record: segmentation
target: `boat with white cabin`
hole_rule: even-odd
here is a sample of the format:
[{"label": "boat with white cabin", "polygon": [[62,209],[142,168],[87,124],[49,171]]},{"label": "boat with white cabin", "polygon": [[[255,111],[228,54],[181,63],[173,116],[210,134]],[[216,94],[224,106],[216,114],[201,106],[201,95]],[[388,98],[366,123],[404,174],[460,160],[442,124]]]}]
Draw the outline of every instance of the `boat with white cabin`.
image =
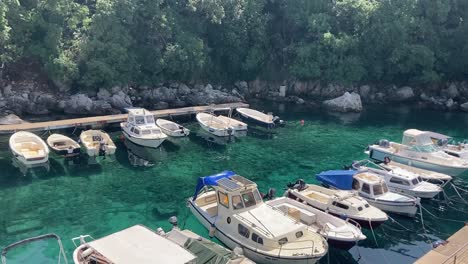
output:
[{"label": "boat with white cabin", "polygon": [[325,188],[324,187],[312,184],[306,184],[303,180],[299,180],[294,184],[290,184],[284,195],[285,196],[335,216],[345,219],[352,219],[351,223],[356,222],[362,227],[369,228],[375,228],[388,220],[387,214],[378,208],[371,205],[363,198],[359,196],[357,192],[353,191],[337,190]]},{"label": "boat with white cabin", "polygon": [[402,142],[401,144],[385,140],[381,140],[376,144],[370,145],[368,148],[369,157],[374,160],[383,161],[387,157],[399,163],[427,170],[435,171],[453,176],[460,175],[468,170],[468,160],[464,160],[450,155],[441,150],[435,145],[430,136],[430,133],[414,129],[410,129],[405,131],[404,132]]},{"label": "boat with white cabin", "polygon": [[381,166],[376,164],[369,160],[364,160],[358,161],[352,163],[352,168],[360,172],[370,171],[384,179],[387,185],[391,191],[398,193],[402,193],[417,197],[430,199],[435,197],[437,195],[442,191],[441,187],[435,184],[424,181],[420,176],[413,173],[405,173],[399,174],[398,171],[388,170]]},{"label": "boat with white cabin", "polygon": [[386,182],[380,176],[368,171],[364,172],[360,172],[353,170],[333,170],[331,171],[324,171],[317,175],[316,178],[325,185],[334,188],[341,190],[353,190],[357,191],[359,195],[368,201],[372,205],[386,212],[394,213],[411,217],[416,215],[420,203],[420,199],[409,195],[392,192],[389,191]]},{"label": "boat with white cabin", "polygon": [[101,130],[87,130],[81,132],[80,137],[80,142],[84,147],[86,152],[90,157],[97,156],[107,155],[111,155],[115,154],[116,146],[110,137],[107,133]]},{"label": "boat with white cabin", "polygon": [[455,141],[452,137],[442,134],[430,131],[425,131],[427,132],[434,143],[436,145],[442,150],[446,153],[452,156],[467,160],[468,160],[468,141],[466,140],[459,142],[455,142]]},{"label": "boat with white cabin", "polygon": [[437,172],[422,169],[406,165],[387,159],[388,160],[378,164],[387,170],[391,170],[396,173],[402,175],[406,175],[406,174],[410,175],[412,174],[416,175],[420,177],[425,181],[440,185],[444,185],[452,180],[452,177],[449,175]]},{"label": "boat with white cabin", "polygon": [[236,119],[221,115],[218,115],[219,120],[220,119],[233,128],[236,132],[245,131],[248,129],[248,125],[245,123]]},{"label": "boat with white cabin", "polygon": [[231,126],[226,123],[221,119],[218,117],[211,114],[205,113],[199,113],[195,116],[202,129],[216,136],[224,137],[229,136],[233,136],[235,133],[235,129]]},{"label": "boat with white cabin", "polygon": [[136,144],[147,147],[157,148],[167,139],[167,135],[162,132],[160,128],[156,125],[153,114],[147,110],[142,108],[131,108],[127,109],[128,113],[127,122],[120,123],[121,128],[125,137],[129,140]]},{"label": "boat with white cabin", "polygon": [[268,128],[273,128],[280,125],[282,125],[285,123],[278,116],[274,116],[270,113],[266,114],[256,110],[248,108],[237,108],[236,111],[240,114],[241,118],[247,122],[248,122]]},{"label": "boat with white cabin", "polygon": [[256,263],[315,263],[327,253],[328,249],[327,241],[319,234],[315,232],[306,225],[289,216],[280,210],[264,203],[255,183],[230,171],[226,171],[218,174],[199,178],[194,195],[187,202],[191,211],[204,227],[209,230],[210,236],[215,236],[229,248],[241,247],[244,251],[244,255]]},{"label": "boat with white cabin", "polygon": [[310,230],[320,234],[326,239],[329,245],[344,250],[348,250],[354,246],[360,241],[366,239],[366,237],[361,231],[361,227],[356,223],[354,224],[349,221],[342,219],[300,202],[286,197],[283,197],[264,202],[270,206],[281,211],[282,212],[295,220],[308,226]]},{"label": "boat with white cabin", "polygon": [[156,121],[156,125],[161,129],[163,133],[171,137],[176,137],[176,138],[189,136],[188,135],[190,134],[190,130],[174,122],[164,119],[158,118]]},{"label": "boat with white cabin", "polygon": [[49,153],[49,149],[45,142],[38,136],[30,132],[24,131],[20,131],[15,133],[10,137],[9,142],[9,147],[14,157],[20,162],[26,166],[32,166],[38,164],[45,163],[48,161]]},{"label": "boat with white cabin", "polygon": [[81,147],[80,146],[76,141],[64,135],[60,134],[51,134],[47,139],[46,141],[49,147],[57,154],[66,157],[71,157],[79,155]]}]

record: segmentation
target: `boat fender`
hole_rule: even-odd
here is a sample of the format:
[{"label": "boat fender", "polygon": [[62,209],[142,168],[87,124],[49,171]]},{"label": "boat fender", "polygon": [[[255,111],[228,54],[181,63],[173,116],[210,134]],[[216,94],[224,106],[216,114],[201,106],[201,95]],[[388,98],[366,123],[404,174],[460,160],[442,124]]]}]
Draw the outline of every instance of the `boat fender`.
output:
[{"label": "boat fender", "polygon": [[432,246],[433,248],[437,248],[438,246],[447,244],[448,242],[449,241],[442,240],[438,240],[434,242],[433,241]]},{"label": "boat fender", "polygon": [[386,164],[386,165],[390,163],[391,161],[390,157],[386,156],[384,158],[384,164]]},{"label": "boat fender", "polygon": [[81,253],[81,257],[84,259],[89,256],[94,252],[94,249],[93,248],[89,248],[85,250]]},{"label": "boat fender", "polygon": [[239,256],[243,256],[244,254],[243,249],[240,247],[235,247],[232,251],[235,255]]},{"label": "boat fender", "polygon": [[165,236],[166,234],[164,230],[160,227],[159,226],[156,230],[156,233],[161,236]]},{"label": "boat fender", "polygon": [[211,225],[209,229],[209,237],[212,238],[215,236],[216,227],[213,225]]},{"label": "boat fender", "polygon": [[233,130],[230,126],[227,130],[228,135],[232,135],[233,131]]},{"label": "boat fender", "polygon": [[340,214],[340,218],[344,220],[345,220],[349,217],[345,214]]}]

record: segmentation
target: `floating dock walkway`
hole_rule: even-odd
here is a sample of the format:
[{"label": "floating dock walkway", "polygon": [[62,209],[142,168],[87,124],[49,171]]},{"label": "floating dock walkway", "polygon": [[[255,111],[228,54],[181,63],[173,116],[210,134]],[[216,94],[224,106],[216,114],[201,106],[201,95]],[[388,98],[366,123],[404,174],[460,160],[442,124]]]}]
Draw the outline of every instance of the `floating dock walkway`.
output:
[{"label": "floating dock walkway", "polygon": [[[46,131],[69,128],[80,128],[90,126],[94,127],[123,122],[127,120],[127,114],[120,114],[116,115],[110,115],[89,117],[69,119],[50,121],[6,125],[0,125],[0,134],[5,134],[14,133],[18,131]],[[230,110],[241,107],[249,107],[249,105],[245,103],[230,103],[226,104],[188,107],[181,108],[159,110],[151,111],[156,118],[163,117],[169,117],[187,115],[195,114],[200,112],[213,111],[213,112]]]},{"label": "floating dock walkway", "polygon": [[414,264],[468,264],[468,224],[465,224],[465,226],[447,239],[447,243],[440,245],[429,252],[417,260]]}]

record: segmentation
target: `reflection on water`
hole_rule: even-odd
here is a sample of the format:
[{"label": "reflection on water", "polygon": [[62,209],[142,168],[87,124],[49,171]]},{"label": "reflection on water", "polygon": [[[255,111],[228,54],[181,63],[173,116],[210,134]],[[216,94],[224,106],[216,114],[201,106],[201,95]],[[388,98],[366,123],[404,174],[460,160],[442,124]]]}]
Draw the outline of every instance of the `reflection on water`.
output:
[{"label": "reflection on water", "polygon": [[200,128],[196,133],[196,137],[203,139],[209,145],[213,144],[221,146],[225,146],[228,144],[235,143],[237,138],[233,136],[229,136],[223,137],[216,136]]},{"label": "reflection on water", "polygon": [[30,165],[27,165],[22,162],[17,158],[12,156],[11,161],[12,159],[12,165],[20,171],[23,175],[23,176],[27,176],[29,174],[34,177],[36,175],[42,173],[46,173],[50,171],[50,163],[49,161],[42,163]]},{"label": "reflection on water", "polygon": [[163,144],[156,148],[150,148],[141,146],[134,143],[129,140],[124,140],[124,144],[127,149],[127,154],[129,162],[132,166],[137,167],[150,167],[154,166],[157,162],[161,162],[167,158],[167,153],[163,145]]}]

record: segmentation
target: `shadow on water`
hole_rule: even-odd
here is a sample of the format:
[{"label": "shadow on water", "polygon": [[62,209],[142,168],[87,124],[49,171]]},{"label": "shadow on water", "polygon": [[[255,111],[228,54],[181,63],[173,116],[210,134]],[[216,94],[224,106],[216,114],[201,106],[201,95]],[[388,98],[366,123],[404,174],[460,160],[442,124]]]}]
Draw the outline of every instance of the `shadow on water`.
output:
[{"label": "shadow on water", "polygon": [[198,131],[191,133],[189,136],[192,141],[197,144],[205,146],[213,150],[221,150],[225,149],[228,144],[233,144],[236,142],[236,138],[234,136],[220,137],[207,132],[200,128]]}]

